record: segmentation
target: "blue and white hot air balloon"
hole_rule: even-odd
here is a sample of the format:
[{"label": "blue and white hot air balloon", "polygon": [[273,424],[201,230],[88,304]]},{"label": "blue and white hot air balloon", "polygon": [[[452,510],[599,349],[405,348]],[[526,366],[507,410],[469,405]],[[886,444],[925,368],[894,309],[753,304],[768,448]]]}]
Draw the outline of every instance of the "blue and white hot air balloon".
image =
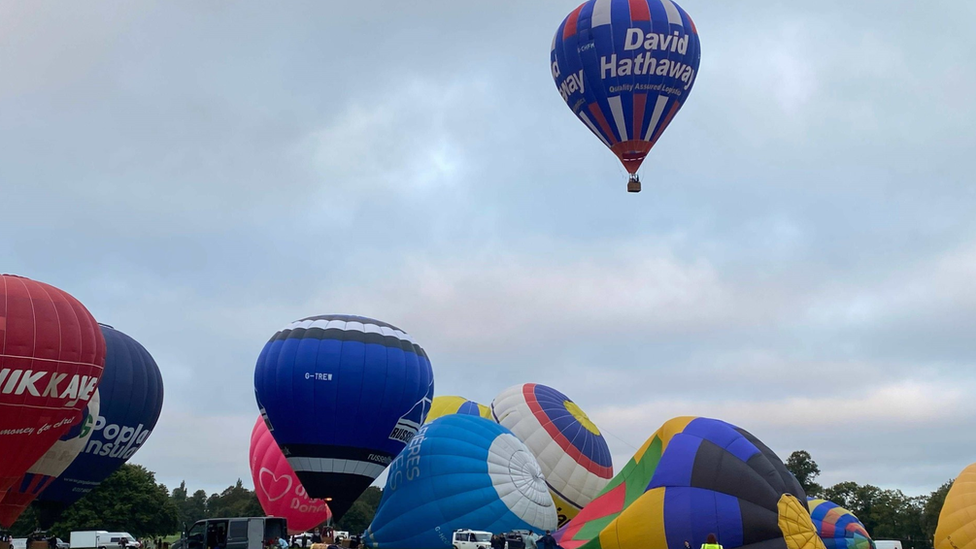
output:
[{"label": "blue and white hot air balloon", "polygon": [[265,346],[257,361],[254,378],[256,399],[274,437],[310,497],[327,500],[335,518],[340,518],[419,430],[427,415],[433,396],[433,373],[427,354],[408,334],[393,325],[366,317],[346,315],[323,315],[297,320],[276,333]]},{"label": "blue and white hot air balloon", "polygon": [[524,444],[504,427],[479,416],[454,414],[445,416],[423,426],[418,433],[391,465],[382,498],[372,523],[366,532],[366,544],[372,548],[421,549],[452,548],[452,532],[461,528],[498,532],[529,530],[539,533],[545,530],[554,530],[557,524],[556,509],[536,459]]}]

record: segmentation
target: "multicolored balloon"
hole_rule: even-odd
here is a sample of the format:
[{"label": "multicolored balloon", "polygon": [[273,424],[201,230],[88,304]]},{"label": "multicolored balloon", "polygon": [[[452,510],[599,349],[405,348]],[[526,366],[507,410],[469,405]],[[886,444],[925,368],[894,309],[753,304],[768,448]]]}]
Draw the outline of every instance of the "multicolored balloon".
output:
[{"label": "multicolored balloon", "polygon": [[85,447],[93,431],[95,420],[99,415],[99,392],[97,388],[94,395],[89,401],[81,421],[74,425],[36,462],[28,470],[18,482],[14,484],[0,500],[0,525],[10,528],[32,501],[56,479],[60,476]]},{"label": "multicolored balloon", "polygon": [[809,498],[807,503],[813,523],[825,545],[827,549],[875,549],[875,544],[865,528],[855,515],[848,510],[830,501],[822,499]]},{"label": "multicolored balloon", "polygon": [[518,529],[538,531],[555,529],[556,523],[555,508],[535,458],[525,445],[504,427],[477,416],[452,414],[424,425],[391,465],[383,495],[372,523],[366,532],[365,543],[373,548],[422,549],[452,548],[452,533],[457,529],[463,528],[493,532],[506,532]]},{"label": "multicolored balloon", "polygon": [[636,173],[646,156],[688,98],[696,79],[700,61],[700,42],[695,24],[687,13],[671,0],[588,0],[571,12],[559,27],[553,39],[551,51],[551,73],[562,98],[576,115],[619,159],[631,176],[627,191],[640,192],[640,186]]},{"label": "multicolored balloon", "polygon": [[557,390],[544,385],[529,383],[510,387],[497,395],[491,404],[491,412],[496,421],[513,432],[537,458],[557,509],[560,525],[567,523],[602,490],[613,476],[612,460],[608,446],[600,431],[576,403]]},{"label": "multicolored balloon", "polygon": [[976,549],[976,530],[973,526],[976,522],[976,462],[965,468],[955,480],[947,495],[941,510],[935,534],[935,549]]},{"label": "multicolored balloon", "polygon": [[428,423],[443,416],[452,414],[473,415],[482,417],[486,419],[492,419],[490,408],[486,406],[459,396],[437,396],[433,398],[430,410],[425,421]]},{"label": "multicolored balloon", "polygon": [[638,451],[634,457],[597,498],[556,535],[560,545],[566,549],[684,549],[687,544],[694,548],[700,547],[712,532],[718,536],[720,544],[729,549],[740,547],[759,549],[825,549],[805,506],[806,496],[800,485],[775,454],[747,431],[716,419],[680,417],[666,422]]},{"label": "multicolored balloon", "polygon": [[249,462],[256,495],[263,509],[268,516],[282,517],[287,519],[289,533],[293,535],[308,531],[326,522],[332,516],[326,501],[309,498],[304,488],[274,440],[263,419],[259,416],[251,433]]},{"label": "multicolored balloon", "polygon": [[302,319],[287,326],[274,335],[261,352],[255,370],[255,392],[258,405],[276,441],[311,497],[327,500],[335,518],[339,519],[417,432],[427,416],[433,396],[433,372],[427,354],[408,334],[393,325],[366,317],[345,315],[324,315]]},{"label": "multicolored balloon", "polygon": [[161,413],[164,395],[163,381],[159,368],[150,353],[136,340],[111,326],[101,324],[100,330],[107,347],[104,375],[99,388],[100,408],[85,448],[68,467],[37,499],[42,527],[49,527],[64,509],[88,493],[131,458],[143,445],[151,434]]},{"label": "multicolored balloon", "polygon": [[0,462],[0,494],[4,493],[77,422],[81,421],[83,411],[94,394],[102,374],[105,358],[105,342],[92,315],[78,300],[58,288],[23,277],[0,274],[0,446],[4,455]]}]

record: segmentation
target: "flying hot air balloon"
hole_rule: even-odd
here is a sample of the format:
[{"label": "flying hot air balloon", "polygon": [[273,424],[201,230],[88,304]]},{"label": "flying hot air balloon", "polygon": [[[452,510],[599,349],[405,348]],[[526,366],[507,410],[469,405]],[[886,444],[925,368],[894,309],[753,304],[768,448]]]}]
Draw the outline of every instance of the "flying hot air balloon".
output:
[{"label": "flying hot air balloon", "polygon": [[251,434],[249,462],[256,495],[263,509],[268,516],[282,517],[287,519],[289,533],[294,535],[310,530],[326,522],[332,516],[326,501],[309,498],[304,488],[274,440],[262,417],[258,417]]},{"label": "flying hot air balloon", "polygon": [[935,534],[935,549],[976,549],[976,501],[976,462],[965,468],[955,480],[947,495],[940,513]]},{"label": "flying hot air balloon", "polygon": [[602,490],[613,476],[612,460],[608,446],[600,431],[576,403],[559,391],[544,385],[529,383],[510,387],[497,395],[491,404],[491,412],[496,421],[513,432],[537,458],[557,508],[560,526],[571,519]]},{"label": "flying hot air balloon", "polygon": [[558,533],[559,544],[566,549],[679,549],[702,546],[710,533],[718,534],[720,544],[729,549],[740,547],[752,549],[825,549],[805,505],[806,495],[796,479],[772,451],[747,431],[722,421],[708,418],[680,417],[668,421],[641,447],[629,463],[583,511]]},{"label": "flying hot air balloon", "polygon": [[98,389],[90,400],[84,412],[82,420],[74,425],[14,484],[0,500],[0,525],[10,528],[31,502],[63,472],[85,447],[92,433],[95,420],[99,415],[99,394]]},{"label": "flying hot air balloon", "polygon": [[437,396],[433,398],[430,410],[425,421],[430,422],[443,416],[452,414],[473,415],[482,417],[486,419],[492,419],[490,408],[486,406],[459,396]]},{"label": "flying hot air balloon", "polygon": [[365,543],[372,548],[419,549],[452,548],[452,532],[461,528],[494,532],[504,532],[527,529],[537,532],[554,529],[557,522],[555,508],[534,456],[511,432],[489,420],[473,415],[451,414],[426,424],[391,464],[381,501],[364,538]]},{"label": "flying hot air balloon", "polygon": [[162,377],[156,362],[146,349],[133,338],[103,323],[100,327],[107,349],[103,379],[99,387],[100,406],[87,444],[67,469],[44,490],[37,499],[42,527],[50,527],[64,509],[88,493],[133,456],[144,444],[154,429],[161,412],[164,393]]},{"label": "flying hot air balloon", "polygon": [[427,354],[408,334],[393,325],[366,317],[346,315],[323,315],[297,320],[276,333],[266,344],[257,361],[254,376],[256,400],[273,436],[311,498],[327,500],[335,518],[339,519],[418,431],[428,414],[433,396],[433,373]]},{"label": "flying hot air balloon", "polygon": [[0,494],[5,493],[71,426],[79,421],[101,378],[105,359],[105,342],[92,315],[77,299],[55,287],[23,277],[0,274],[0,445],[3,455],[0,461]]},{"label": "flying hot air balloon", "polygon": [[571,12],[560,25],[554,37],[551,50],[551,71],[557,88],[563,99],[580,120],[617,156],[630,175],[627,191],[640,192],[637,169],[688,98],[696,79],[700,60],[700,44],[697,30],[690,16],[672,0],[588,0]]}]

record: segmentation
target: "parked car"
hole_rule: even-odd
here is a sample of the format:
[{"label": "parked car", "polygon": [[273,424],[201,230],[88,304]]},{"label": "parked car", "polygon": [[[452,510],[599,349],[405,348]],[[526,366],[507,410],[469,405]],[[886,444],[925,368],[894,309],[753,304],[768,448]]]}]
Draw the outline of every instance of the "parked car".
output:
[{"label": "parked car", "polygon": [[506,549],[525,549],[525,545],[523,537],[520,533],[516,532],[508,532],[504,534],[506,545]]}]

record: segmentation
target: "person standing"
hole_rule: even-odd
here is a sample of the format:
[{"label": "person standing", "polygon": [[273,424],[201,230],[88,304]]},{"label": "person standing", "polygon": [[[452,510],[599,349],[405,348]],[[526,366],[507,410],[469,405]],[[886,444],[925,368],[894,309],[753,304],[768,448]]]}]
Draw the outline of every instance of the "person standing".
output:
[{"label": "person standing", "polygon": [[713,533],[709,533],[704,544],[701,545],[701,549],[724,549],[722,545],[719,544],[716,535]]},{"label": "person standing", "polygon": [[556,549],[557,545],[555,538],[551,534],[549,530],[546,530],[544,535],[536,542],[538,549]]}]

